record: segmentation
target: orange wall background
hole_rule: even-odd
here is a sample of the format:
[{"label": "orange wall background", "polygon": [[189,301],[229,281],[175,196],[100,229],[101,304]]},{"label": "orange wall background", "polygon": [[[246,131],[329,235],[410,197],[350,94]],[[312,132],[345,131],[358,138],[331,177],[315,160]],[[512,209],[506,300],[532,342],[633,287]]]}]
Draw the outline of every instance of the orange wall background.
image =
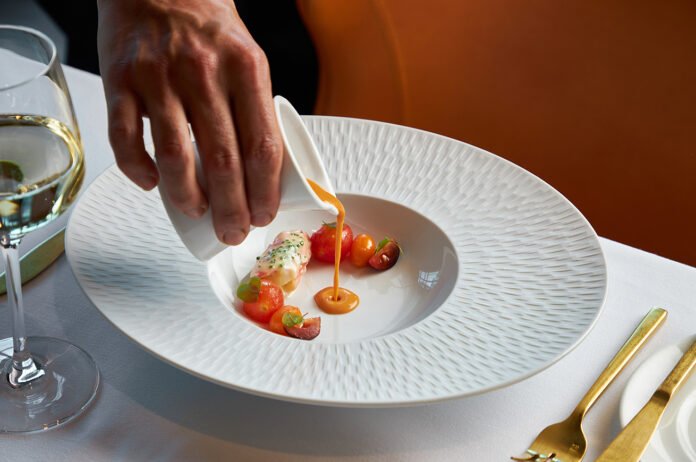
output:
[{"label": "orange wall background", "polygon": [[696,266],[696,2],[689,0],[641,1],[619,0],[605,2],[536,0],[298,0],[299,8],[316,45],[320,64],[320,81],[316,113],[383,120],[421,128],[454,137],[501,155],[542,177],[577,205],[600,235]]}]

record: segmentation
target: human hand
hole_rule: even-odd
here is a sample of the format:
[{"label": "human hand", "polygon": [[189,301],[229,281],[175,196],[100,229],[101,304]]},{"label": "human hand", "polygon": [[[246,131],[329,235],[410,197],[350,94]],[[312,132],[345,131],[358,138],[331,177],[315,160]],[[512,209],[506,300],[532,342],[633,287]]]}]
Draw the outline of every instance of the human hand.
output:
[{"label": "human hand", "polygon": [[[148,191],[161,181],[173,205],[191,217],[199,217],[211,206],[214,226],[219,240],[230,245],[241,244],[249,230],[249,225],[262,226],[273,220],[279,204],[279,184],[283,147],[275,117],[268,64],[264,54],[246,29],[231,0],[99,0],[99,21],[98,42],[101,71],[107,100],[110,140],[119,168],[135,183]],[[149,116],[155,149],[156,164],[144,150],[142,115]],[[203,191],[196,178],[193,147],[187,123],[191,124],[199,151],[207,192]]]}]

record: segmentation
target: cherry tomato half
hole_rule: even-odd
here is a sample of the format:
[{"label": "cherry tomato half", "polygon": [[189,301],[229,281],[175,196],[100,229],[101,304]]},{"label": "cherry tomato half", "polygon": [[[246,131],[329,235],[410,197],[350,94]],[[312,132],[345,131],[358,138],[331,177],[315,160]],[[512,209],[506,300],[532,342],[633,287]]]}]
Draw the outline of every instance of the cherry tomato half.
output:
[{"label": "cherry tomato half", "polygon": [[397,242],[390,238],[386,237],[377,245],[377,248],[373,256],[368,261],[369,265],[373,268],[381,271],[386,270],[395,265],[398,260],[401,253],[401,249]]},{"label": "cherry tomato half", "polygon": [[283,291],[279,286],[272,282],[262,279],[256,302],[243,302],[243,310],[251,319],[260,323],[268,323],[272,315],[283,306],[284,302]]},{"label": "cherry tomato half", "polygon": [[366,234],[358,234],[353,240],[351,248],[350,259],[351,263],[357,267],[363,267],[367,265],[370,258],[374,255],[376,247],[373,238]]},{"label": "cherry tomato half", "polygon": [[283,321],[283,317],[285,313],[290,313],[296,316],[302,317],[302,313],[297,307],[289,305],[285,305],[275,312],[272,316],[269,323],[269,329],[273,332],[283,335],[287,335]]},{"label": "cherry tomato half", "polygon": [[[315,231],[311,237],[311,245],[312,257],[322,262],[331,263],[335,262],[336,223],[328,224],[324,223],[322,227]],[[348,224],[344,224],[343,228],[341,246],[341,261],[350,254],[353,237],[352,230]]]}]

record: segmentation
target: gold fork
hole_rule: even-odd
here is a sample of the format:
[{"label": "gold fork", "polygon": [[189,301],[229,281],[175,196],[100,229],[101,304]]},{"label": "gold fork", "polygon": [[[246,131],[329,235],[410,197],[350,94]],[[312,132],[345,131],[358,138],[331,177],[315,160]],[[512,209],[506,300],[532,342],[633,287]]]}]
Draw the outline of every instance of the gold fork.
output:
[{"label": "gold fork", "polygon": [[644,318],[629,338],[606,367],[589,390],[569,416],[564,421],[550,425],[541,432],[527,450],[527,456],[523,458],[511,457],[514,461],[557,462],[577,462],[581,461],[586,451],[586,439],[582,429],[582,420],[587,412],[609,385],[635,355],[647,340],[663,322],[667,315],[666,310],[659,308],[653,308]]}]

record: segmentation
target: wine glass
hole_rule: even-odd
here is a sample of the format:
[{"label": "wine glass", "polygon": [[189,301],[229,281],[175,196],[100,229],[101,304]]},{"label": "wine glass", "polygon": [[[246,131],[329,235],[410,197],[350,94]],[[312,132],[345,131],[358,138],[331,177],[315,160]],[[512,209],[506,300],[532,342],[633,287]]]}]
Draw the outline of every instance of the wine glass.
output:
[{"label": "wine glass", "polygon": [[55,46],[48,37],[38,31],[23,27],[0,25],[0,248],[6,272],[8,301],[13,321],[13,338],[0,340],[0,432],[29,432],[46,429],[68,421],[87,407],[94,397],[99,383],[99,372],[92,358],[80,348],[64,340],[45,337],[26,337],[17,246],[24,235],[50,222],[67,210],[76,197],[84,178],[84,164],[81,140],[70,97]]}]

